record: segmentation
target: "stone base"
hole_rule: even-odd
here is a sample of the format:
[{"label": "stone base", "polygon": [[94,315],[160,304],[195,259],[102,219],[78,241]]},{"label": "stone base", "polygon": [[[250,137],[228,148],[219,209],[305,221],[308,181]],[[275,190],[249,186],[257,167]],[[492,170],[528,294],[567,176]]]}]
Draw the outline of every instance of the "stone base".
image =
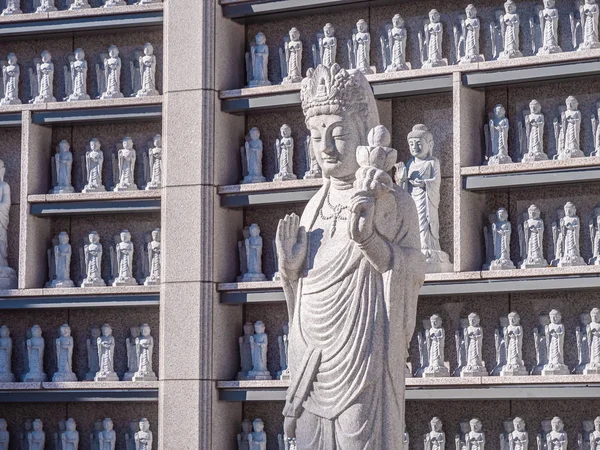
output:
[{"label": "stone base", "polygon": [[511,260],[501,259],[497,259],[499,260],[493,260],[490,264],[489,270],[505,270],[514,269],[516,268],[514,264]]},{"label": "stone base", "polygon": [[263,274],[255,274],[247,273],[243,275],[242,280],[244,282],[267,281],[266,280],[266,276]]},{"label": "stone base", "polygon": [[572,260],[566,260],[562,259],[558,261],[557,266],[558,267],[568,267],[585,266],[587,265],[585,261],[582,257],[578,257]]},{"label": "stone base", "polygon": [[121,6],[124,6],[128,4],[123,0],[114,0],[112,1],[108,0],[103,7],[106,8]]},{"label": "stone base", "polygon": [[518,51],[506,52],[504,51],[499,54],[498,59],[501,60],[518,58],[523,57],[523,53],[522,52],[517,50]]},{"label": "stone base", "polygon": [[160,284],[160,278],[155,278],[147,277],[144,282],[144,285],[147,286],[155,286]]},{"label": "stone base", "polygon": [[72,372],[56,372],[52,378],[53,383],[54,382],[71,382],[78,381],[76,375]]},{"label": "stone base", "polygon": [[252,177],[248,175],[244,177],[244,179],[240,182],[243,184],[257,183],[261,183],[266,182],[266,178],[264,176],[256,177]]},{"label": "stone base", "polygon": [[566,160],[576,158],[580,158],[585,156],[584,152],[580,150],[576,150],[571,152],[567,154],[560,154],[556,156],[557,161],[558,160]]},{"label": "stone base", "polygon": [[377,72],[376,67],[377,66],[368,66],[370,67],[366,67],[358,68],[359,71],[366,75],[374,74]]},{"label": "stone base", "polygon": [[150,190],[156,190],[161,189],[162,186],[159,184],[151,184],[151,182],[150,182],[145,186],[145,190],[149,191]]},{"label": "stone base", "polygon": [[158,91],[159,90],[140,90],[136,93],[135,97],[140,98],[148,97],[159,96],[160,95]]},{"label": "stone base", "polygon": [[500,372],[500,376],[525,376],[529,375],[529,374],[524,366],[514,367],[512,367],[504,366]]},{"label": "stone base", "polygon": [[116,192],[134,191],[138,191],[139,190],[136,184],[132,184],[127,186],[123,186],[123,185],[118,184],[114,187],[113,191]]},{"label": "stone base", "polygon": [[537,54],[538,56],[543,55],[547,55],[552,54],[559,53],[563,52],[560,46],[552,46],[550,47],[542,47],[538,50]]},{"label": "stone base", "polygon": [[542,369],[541,374],[543,376],[564,375],[569,375],[569,370],[567,366],[565,365],[560,365],[558,366],[548,367],[546,366]]},{"label": "stone base", "polygon": [[92,280],[84,279],[81,284],[81,288],[92,287],[101,287],[106,286],[106,284],[104,280],[100,278],[101,279],[96,279]]},{"label": "stone base", "polygon": [[15,375],[12,373],[6,373],[4,374],[0,374],[0,382],[14,382],[15,380]]},{"label": "stone base", "polygon": [[71,11],[76,10],[80,10],[89,9],[92,7],[88,4],[78,5],[72,4],[70,8],[68,9]]},{"label": "stone base", "polygon": [[277,374],[277,379],[280,380],[289,380],[291,379],[291,375],[289,369],[287,369],[283,371],[279,371]]},{"label": "stone base", "polygon": [[445,58],[442,59],[432,61],[428,60],[424,62],[423,61],[422,68],[429,68],[447,66],[449,61]]},{"label": "stone base", "polygon": [[441,250],[437,250],[421,249],[422,252],[426,258],[426,273],[431,273],[454,272],[454,265],[450,262],[448,254]]},{"label": "stone base", "polygon": [[577,50],[578,51],[582,51],[600,48],[600,42],[584,42],[580,44]]},{"label": "stone base", "polygon": [[134,277],[130,278],[118,278],[113,281],[112,285],[116,287],[117,286],[137,286],[138,284]]},{"label": "stone base", "polygon": [[538,268],[542,268],[547,267],[549,266],[548,262],[544,259],[542,260],[527,260],[522,262],[519,266],[521,269]]},{"label": "stone base", "polygon": [[57,11],[59,10],[55,7],[53,6],[47,7],[43,7],[41,6],[36,9],[35,13],[41,13]]},{"label": "stone base", "polygon": [[279,272],[275,272],[272,278],[272,281],[279,281],[281,280],[281,276]]},{"label": "stone base", "polygon": [[[31,103],[36,104],[42,104],[56,102],[56,98],[52,96],[53,97],[42,97],[38,96],[31,101]],[[57,11],[56,7],[55,8],[48,11]],[[45,11],[40,11],[43,12],[47,12]]]},{"label": "stone base", "polygon": [[585,375],[595,375],[600,374],[600,367],[591,367],[589,364],[584,368],[583,373]]},{"label": "stone base", "polygon": [[296,180],[297,178],[298,177],[294,174],[287,174],[289,173],[283,174],[284,175],[278,173],[278,174],[275,175],[273,181],[283,181]]},{"label": "stone base", "polygon": [[391,73],[399,71],[410,70],[411,68],[411,64],[409,63],[406,63],[398,65],[394,64],[388,65],[386,69],[385,68],[385,73]]},{"label": "stone base", "polygon": [[495,165],[508,164],[513,162],[512,158],[506,155],[495,155],[491,157],[490,157],[487,163],[488,166]]},{"label": "stone base", "polygon": [[267,371],[250,371],[245,379],[250,380],[272,380],[272,378],[271,374]]},{"label": "stone base", "polygon": [[322,178],[322,174],[321,172],[317,172],[307,171],[304,176],[303,179],[318,179]]},{"label": "stone base", "polygon": [[4,9],[0,15],[4,16],[8,16],[13,15],[23,14],[22,10],[18,9]]},{"label": "stone base", "polygon": [[132,381],[133,377],[135,374],[135,372],[126,372],[123,376],[122,381]]},{"label": "stone base", "polygon": [[23,382],[45,382],[47,379],[47,375],[44,373],[28,373],[23,376]]},{"label": "stone base", "polygon": [[55,288],[66,288],[75,287],[75,286],[72,280],[53,280],[48,287]]},{"label": "stone base", "polygon": [[[22,102],[21,100],[16,98],[12,99],[9,99],[4,98],[0,99],[0,105],[11,105],[22,104]],[[7,14],[2,13],[1,15],[5,15]],[[17,13],[20,14],[21,14],[21,12]]]},{"label": "stone base", "polygon": [[119,379],[118,375],[114,372],[110,373],[103,374],[97,373],[94,378],[94,381],[98,382],[107,381],[119,381]]},{"label": "stone base", "polygon": [[272,83],[268,80],[254,80],[250,81],[247,87],[251,87],[249,88],[255,87],[270,86],[271,84]]},{"label": "stone base", "polygon": [[136,372],[133,376],[131,380],[131,381],[135,382],[152,381],[156,381],[158,380],[154,372],[152,372],[148,374],[140,374]]},{"label": "stone base", "polygon": [[55,186],[50,193],[51,194],[61,194],[74,193],[75,191],[73,186]]},{"label": "stone base", "polygon": [[480,55],[471,56],[469,57],[465,56],[460,59],[459,64],[459,65],[466,64],[470,64],[475,63],[482,62],[486,61],[484,55],[480,54]]},{"label": "stone base", "polygon": [[[106,92],[101,94],[100,99],[109,99],[124,98],[124,94],[120,92],[112,93],[111,93]],[[126,4],[124,3],[118,3],[120,4],[110,5],[111,6],[120,6]],[[105,7],[110,7],[107,5],[105,5]]]},{"label": "stone base", "polygon": [[10,267],[0,267],[0,289],[17,289],[18,285],[18,280],[16,271]]},{"label": "stone base", "polygon": [[101,185],[96,187],[86,186],[82,189],[82,193],[102,192],[106,192],[106,189],[104,185]]},{"label": "stone base", "polygon": [[525,154],[522,158],[522,162],[526,163],[530,163],[540,161],[546,161],[549,159],[547,155],[545,153],[541,152],[530,152]]},{"label": "stone base", "polygon": [[302,81],[302,77],[293,77],[287,76],[282,80],[282,84],[287,84],[298,83]]},{"label": "stone base", "polygon": [[461,371],[460,376],[463,377],[482,377],[487,376],[489,375],[485,367],[471,368],[473,367],[464,367]]},{"label": "stone base", "polygon": [[[78,95],[71,94],[66,100],[67,102],[82,101],[89,100],[91,99],[89,95],[88,94],[84,94]],[[87,9],[91,7],[89,5],[85,7],[75,8],[70,8],[70,10],[76,10]]]},{"label": "stone base", "polygon": [[422,377],[425,378],[448,377],[450,376],[450,374],[448,368],[444,367],[439,367],[435,369],[435,370],[427,368],[423,371]]},{"label": "stone base", "polygon": [[440,262],[427,262],[425,268],[425,273],[441,273],[452,272],[454,271],[454,267],[453,263],[447,262],[444,263]]}]

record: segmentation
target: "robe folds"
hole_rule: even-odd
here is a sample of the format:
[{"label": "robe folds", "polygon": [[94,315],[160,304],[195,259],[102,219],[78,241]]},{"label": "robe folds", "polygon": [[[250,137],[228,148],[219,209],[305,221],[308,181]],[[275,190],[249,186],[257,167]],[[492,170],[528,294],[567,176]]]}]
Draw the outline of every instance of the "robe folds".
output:
[{"label": "robe folds", "polygon": [[[409,194],[396,186],[387,201],[394,206],[382,215],[376,206],[375,230],[389,245],[393,261],[386,272],[380,273],[366,257],[358,244],[350,239],[333,253],[326,263],[312,268],[298,280],[283,279],[290,316],[289,365],[292,379],[284,412],[285,417],[296,417],[297,450],[401,450],[404,436],[404,375],[407,346],[414,332],[418,291],[424,280],[424,258],[421,252],[416,208]],[[310,233],[329,190],[327,182],[308,204],[300,222]],[[289,298],[291,292],[295,293],[295,298]]]}]

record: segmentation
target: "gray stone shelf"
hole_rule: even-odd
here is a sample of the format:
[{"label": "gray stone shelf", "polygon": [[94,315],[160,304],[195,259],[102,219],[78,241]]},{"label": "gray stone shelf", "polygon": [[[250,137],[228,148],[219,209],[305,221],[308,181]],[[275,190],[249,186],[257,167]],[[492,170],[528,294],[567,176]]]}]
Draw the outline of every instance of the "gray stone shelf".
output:
[{"label": "gray stone shelf", "polygon": [[44,125],[96,123],[108,122],[153,121],[158,121],[162,119],[162,106],[160,103],[161,99],[158,96],[154,103],[147,104],[135,105],[135,99],[125,99],[115,101],[115,106],[107,106],[106,101],[97,100],[101,103],[97,107],[77,108],[77,106],[69,104],[72,108],[68,108],[61,103],[56,106],[56,109],[52,108],[40,111],[32,110],[32,123]]},{"label": "gray stone shelf", "polygon": [[88,295],[81,291],[79,295],[61,296],[35,296],[5,297],[0,294],[0,310],[29,309],[94,308],[131,307],[137,307],[158,306],[160,301],[160,293],[134,294],[126,294]]},{"label": "gray stone shelf", "polygon": [[479,175],[468,175],[463,178],[463,185],[465,190],[482,190],[516,188],[521,188],[537,186],[590,182],[595,182],[600,180],[600,167],[580,167],[578,168],[562,169],[542,171],[499,174]]},{"label": "gray stone shelf", "polygon": [[[37,37],[50,34],[54,36],[67,34],[78,33],[92,34],[100,31],[140,29],[161,28],[163,23],[163,10],[135,12],[135,8],[126,8],[131,10],[117,14],[99,14],[95,11],[96,7],[91,14],[83,16],[75,15],[71,19],[62,11],[58,14],[47,15],[46,20],[26,20],[17,22],[13,20],[7,23],[0,23],[0,39],[11,39],[25,37]],[[23,17],[24,20],[30,17]]]},{"label": "gray stone shelf", "polygon": [[56,216],[89,215],[147,213],[160,212],[161,206],[161,202],[160,198],[155,198],[119,199],[106,199],[70,201],[44,201],[40,202],[30,201],[30,212],[32,215],[45,217]]},{"label": "gray stone shelf", "polygon": [[266,206],[287,204],[294,203],[305,203],[309,201],[318,190],[317,186],[316,187],[302,188],[284,190],[275,190],[255,191],[221,194],[220,199],[220,203],[221,207],[232,208],[240,208],[252,206]]},{"label": "gray stone shelf", "polygon": [[582,62],[573,62],[567,61],[555,64],[548,64],[532,65],[525,67],[518,67],[501,70],[487,70],[462,74],[463,85],[473,88],[489,87],[493,86],[551,81],[554,81],[593,76],[600,74],[600,60],[596,59]]},{"label": "gray stone shelf", "polygon": [[[377,99],[388,99],[398,97],[412,96],[445,92],[452,92],[452,73],[436,76],[426,76],[394,80],[371,81],[374,94]],[[295,91],[274,92],[268,95],[269,88],[260,88],[255,96],[249,96],[225,98],[221,98],[221,108],[223,112],[239,114],[264,110],[273,110],[294,107],[300,107],[300,95],[299,89]],[[275,87],[272,91],[276,91],[280,88]]]},{"label": "gray stone shelf", "polygon": [[[426,281],[420,292],[420,297],[463,295],[483,295],[532,292],[545,292],[569,290],[600,289],[600,277],[596,273],[586,275],[541,276],[527,277],[512,277],[492,279],[468,279],[456,281]],[[285,302],[285,298],[282,289],[275,283],[271,282],[266,284],[256,283],[256,288],[248,287],[246,282],[243,288],[237,289],[233,286],[221,285],[218,288],[220,292],[220,302],[226,304],[267,303]]]},{"label": "gray stone shelf", "polygon": [[[10,383],[16,387],[10,390],[0,390],[0,403],[37,403],[92,402],[158,402],[158,387],[146,388],[117,388],[107,389],[93,387],[94,383],[78,382],[81,384],[89,385],[89,388],[65,389],[26,388],[24,389],[19,388],[19,383]],[[28,385],[37,383],[21,383]]]}]

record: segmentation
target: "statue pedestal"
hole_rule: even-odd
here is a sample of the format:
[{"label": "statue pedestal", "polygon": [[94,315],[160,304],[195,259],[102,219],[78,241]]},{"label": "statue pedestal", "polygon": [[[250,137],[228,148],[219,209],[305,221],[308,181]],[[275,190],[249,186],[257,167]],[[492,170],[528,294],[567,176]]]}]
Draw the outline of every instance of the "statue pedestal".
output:
[{"label": "statue pedestal", "polygon": [[[53,97],[44,97],[38,96],[31,102],[34,104],[43,104],[47,103],[56,102],[56,98],[52,96]],[[56,7],[53,9],[48,9],[48,11],[57,11]],[[43,12],[48,12],[46,11],[40,11]]]},{"label": "statue pedestal", "polygon": [[69,382],[78,381],[76,375],[72,372],[56,372],[53,377],[52,380],[54,382]]},{"label": "statue pedestal", "polygon": [[489,270],[505,270],[514,269],[516,268],[514,264],[511,260],[501,259],[496,259],[498,260],[494,260],[490,263],[490,267]]},{"label": "statue pedestal", "polygon": [[591,365],[589,364],[584,368],[583,373],[585,375],[595,375],[600,374],[600,367],[598,366],[591,367]]},{"label": "statue pedestal", "polygon": [[485,61],[485,58],[483,54],[479,54],[481,55],[476,55],[468,57],[464,56],[460,59],[459,64],[459,65],[466,64],[470,64],[474,63],[483,62]]},{"label": "statue pedestal", "polygon": [[54,280],[50,283],[49,287],[54,288],[66,288],[75,287],[73,281],[71,280]]},{"label": "statue pedestal", "polygon": [[104,381],[119,381],[119,379],[118,375],[114,372],[110,373],[106,373],[102,374],[98,373],[94,376],[93,380],[97,382]]},{"label": "statue pedestal", "polygon": [[[66,100],[67,102],[80,101],[90,100],[91,99],[89,95],[87,94],[78,94],[80,95],[71,94]],[[84,7],[74,8],[70,8],[70,10],[76,10],[87,9],[91,7],[88,5]]]},{"label": "statue pedestal", "polygon": [[268,80],[253,80],[249,82],[248,87],[255,87],[270,86],[271,84],[272,83]]},{"label": "statue pedestal", "polygon": [[454,272],[454,265],[450,262],[449,257],[447,253],[441,250],[422,250],[422,252],[426,258],[426,262],[425,269],[426,273],[435,273]]},{"label": "statue pedestal", "polygon": [[322,174],[321,172],[313,171],[306,171],[304,177],[302,178],[307,179],[318,179],[322,178]]},{"label": "statue pedestal", "polygon": [[422,68],[430,68],[437,67],[448,66],[448,60],[445,58],[437,60],[427,60],[422,64]]},{"label": "statue pedestal", "polygon": [[100,278],[100,279],[91,280],[85,279],[82,281],[81,286],[82,288],[91,287],[102,287],[106,286],[106,284],[104,280]]},{"label": "statue pedestal", "polygon": [[138,98],[149,97],[156,96],[160,95],[158,90],[138,90],[135,96]]},{"label": "statue pedestal", "polygon": [[117,184],[114,188],[114,192],[134,191],[138,191],[139,190],[137,186],[138,185],[132,184],[128,186],[124,186],[120,184]]},{"label": "statue pedestal", "polygon": [[584,157],[585,155],[583,151],[579,150],[575,150],[568,153],[563,153],[559,154],[556,158],[558,160],[566,160],[576,158]]},{"label": "statue pedestal", "polygon": [[27,374],[23,376],[23,382],[44,382],[48,379],[45,373],[27,373]]},{"label": "statue pedestal", "polygon": [[[107,99],[124,98],[124,94],[120,92],[115,93],[111,93],[105,92],[100,97],[100,99]],[[126,4],[124,3],[118,3],[114,4],[109,6],[118,6]],[[107,5],[104,6],[107,7]]]},{"label": "statue pedestal", "polygon": [[286,370],[280,371],[277,374],[277,379],[280,380],[289,380],[291,379],[291,375],[289,369],[284,369]]},{"label": "statue pedestal", "polygon": [[136,372],[133,376],[131,380],[131,381],[135,382],[142,381],[156,381],[158,380],[154,372],[152,372],[148,374],[141,374]]},{"label": "statue pedestal", "polygon": [[112,285],[116,287],[117,286],[137,286],[138,284],[136,280],[132,277],[133,278],[117,278],[113,281]]},{"label": "statue pedestal", "polygon": [[542,369],[541,374],[542,376],[563,375],[569,375],[569,370],[567,366],[563,364],[558,364],[560,365],[547,365]]},{"label": "statue pedestal", "polygon": [[519,267],[522,269],[537,268],[542,268],[550,266],[546,260],[526,260],[521,263]]},{"label": "statue pedestal", "polygon": [[425,378],[447,377],[451,376],[450,375],[448,368],[444,366],[445,367],[428,368],[430,367],[424,369],[422,377]]},{"label": "statue pedestal", "polygon": [[74,193],[75,191],[73,186],[57,186],[52,189],[51,195],[52,194],[59,194]]},{"label": "statue pedestal", "polygon": [[[21,100],[16,98],[8,100],[6,98],[2,98],[1,100],[0,98],[0,105],[9,105],[22,104]],[[4,15],[22,14],[21,10],[17,13],[13,13],[5,14],[4,11],[1,15],[6,16]]]},{"label": "statue pedestal", "polygon": [[564,259],[559,260],[557,267],[568,267],[583,266],[587,265],[582,257],[578,257],[573,259],[568,260],[563,258]]},{"label": "statue pedestal", "polygon": [[269,371],[250,371],[245,379],[250,380],[272,380],[272,377]]},{"label": "statue pedestal", "polygon": [[504,366],[500,372],[499,376],[525,376],[529,374],[524,366],[513,367],[510,367],[507,365],[505,366]]},{"label": "statue pedestal", "polygon": [[263,274],[249,273],[247,273],[243,275],[242,280],[244,282],[266,281],[266,276]]},{"label": "statue pedestal", "polygon": [[518,58],[523,57],[523,53],[518,50],[514,50],[509,52],[503,51],[499,54],[498,59],[501,60]]},{"label": "statue pedestal", "polygon": [[95,187],[86,186],[82,189],[82,193],[99,192],[106,192],[106,189],[104,185],[99,185],[101,186]]},{"label": "statue pedestal", "polygon": [[485,367],[476,367],[478,368],[466,366],[461,371],[460,376],[463,377],[482,377],[490,375],[486,371]]},{"label": "statue pedestal", "polygon": [[495,155],[491,157],[490,157],[487,163],[488,166],[493,165],[497,165],[513,163],[512,159],[509,156],[505,155]]},{"label": "statue pedestal", "polygon": [[540,161],[544,161],[548,160],[548,156],[544,153],[539,152],[529,152],[524,155],[522,159],[523,164],[524,163],[528,163]]},{"label": "statue pedestal", "polygon": [[580,44],[577,50],[578,51],[582,51],[600,48],[600,42],[584,42]]},{"label": "statue pedestal", "polygon": [[298,177],[294,174],[291,174],[287,173],[283,174],[277,173],[274,177],[273,181],[283,181],[296,180],[297,178]]},{"label": "statue pedestal", "polygon": [[147,286],[153,286],[158,285],[160,284],[160,280],[159,278],[155,278],[147,277],[144,282],[144,285]]},{"label": "statue pedestal", "polygon": [[548,47],[542,47],[538,50],[537,55],[547,55],[552,54],[559,53],[563,52],[560,46],[550,46]]}]

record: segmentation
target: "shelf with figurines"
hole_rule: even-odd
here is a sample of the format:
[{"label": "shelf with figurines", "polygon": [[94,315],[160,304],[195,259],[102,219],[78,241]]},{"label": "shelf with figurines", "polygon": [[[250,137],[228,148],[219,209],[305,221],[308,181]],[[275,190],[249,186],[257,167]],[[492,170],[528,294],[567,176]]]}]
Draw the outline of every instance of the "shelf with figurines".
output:
[{"label": "shelf with figurines", "polygon": [[5,25],[5,23],[28,21],[34,21],[52,18],[69,18],[111,15],[140,11],[163,11],[163,3],[159,0],[142,0],[129,3],[125,0],[34,0],[30,1],[12,0],[7,0],[0,14],[0,24]]}]

